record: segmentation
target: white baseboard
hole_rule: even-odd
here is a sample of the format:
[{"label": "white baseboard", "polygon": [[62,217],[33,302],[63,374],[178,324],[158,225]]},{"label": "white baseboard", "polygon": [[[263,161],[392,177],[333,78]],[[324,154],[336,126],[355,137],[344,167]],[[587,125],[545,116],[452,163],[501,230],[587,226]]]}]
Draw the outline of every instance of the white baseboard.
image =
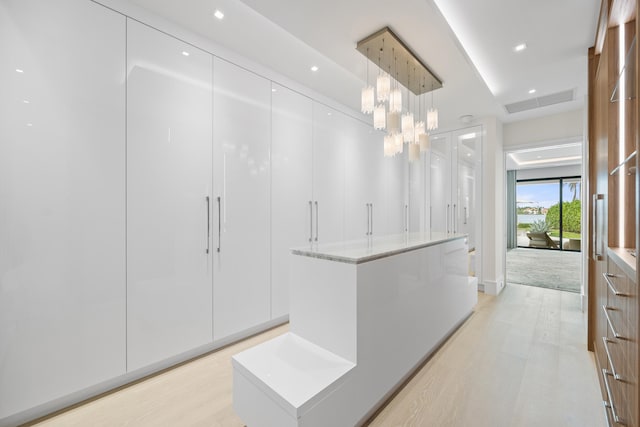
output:
[{"label": "white baseboard", "polygon": [[485,293],[489,295],[499,295],[502,291],[504,288],[504,279],[505,278],[501,277],[495,281],[485,280],[484,283],[484,293]]}]

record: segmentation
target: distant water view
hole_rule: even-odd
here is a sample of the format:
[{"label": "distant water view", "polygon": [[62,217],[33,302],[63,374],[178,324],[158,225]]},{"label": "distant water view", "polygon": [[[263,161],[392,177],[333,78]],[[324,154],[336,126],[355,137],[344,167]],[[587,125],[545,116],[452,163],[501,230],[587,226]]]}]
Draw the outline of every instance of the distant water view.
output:
[{"label": "distant water view", "polygon": [[546,215],[536,214],[520,214],[518,215],[517,216],[517,221],[518,223],[529,224],[539,220],[545,220]]}]

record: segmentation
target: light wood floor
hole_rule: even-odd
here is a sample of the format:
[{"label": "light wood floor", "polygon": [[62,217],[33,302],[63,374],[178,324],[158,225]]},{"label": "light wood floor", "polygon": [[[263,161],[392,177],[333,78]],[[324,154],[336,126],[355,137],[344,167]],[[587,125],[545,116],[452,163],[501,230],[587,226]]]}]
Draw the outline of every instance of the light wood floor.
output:
[{"label": "light wood floor", "polygon": [[[546,289],[509,284],[498,298],[479,294],[479,303],[474,313],[371,422],[370,426],[581,426],[605,426],[593,357],[586,349],[586,317],[580,312],[579,295]],[[230,357],[235,353],[283,333],[289,328],[285,325],[96,400],[39,423],[40,427],[73,426],[244,426],[233,411],[231,398],[232,372]]]}]

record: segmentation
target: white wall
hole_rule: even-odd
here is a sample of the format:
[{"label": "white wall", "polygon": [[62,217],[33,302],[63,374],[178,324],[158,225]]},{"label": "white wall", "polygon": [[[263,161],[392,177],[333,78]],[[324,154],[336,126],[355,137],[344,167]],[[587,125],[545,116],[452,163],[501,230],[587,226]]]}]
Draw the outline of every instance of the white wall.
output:
[{"label": "white wall", "polygon": [[518,180],[527,179],[550,178],[554,178],[574,176],[581,176],[582,172],[582,167],[579,163],[578,165],[562,166],[558,167],[538,168],[526,169],[518,170],[516,174]]},{"label": "white wall", "polygon": [[483,203],[482,228],[483,242],[483,256],[482,263],[484,292],[495,296],[503,289],[504,285],[506,229],[504,220],[505,212],[505,190],[504,177],[505,173],[503,147],[503,124],[495,117],[487,117],[479,120],[483,125],[485,133],[483,140],[483,191],[482,195]]},{"label": "white wall", "polygon": [[580,109],[571,111],[538,118],[509,123],[505,123],[503,127],[504,139],[503,145],[505,150],[510,150],[527,146],[536,146],[553,145],[564,142],[577,141],[582,141],[584,129],[584,109]]}]

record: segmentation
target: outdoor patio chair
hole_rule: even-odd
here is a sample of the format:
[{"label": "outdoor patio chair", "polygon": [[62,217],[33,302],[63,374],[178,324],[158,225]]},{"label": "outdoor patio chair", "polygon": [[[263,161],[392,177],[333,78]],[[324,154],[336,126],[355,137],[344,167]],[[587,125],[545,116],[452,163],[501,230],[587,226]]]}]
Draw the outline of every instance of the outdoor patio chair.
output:
[{"label": "outdoor patio chair", "polygon": [[527,232],[527,236],[529,239],[529,247],[546,248],[559,248],[558,243],[552,239],[546,232]]}]

